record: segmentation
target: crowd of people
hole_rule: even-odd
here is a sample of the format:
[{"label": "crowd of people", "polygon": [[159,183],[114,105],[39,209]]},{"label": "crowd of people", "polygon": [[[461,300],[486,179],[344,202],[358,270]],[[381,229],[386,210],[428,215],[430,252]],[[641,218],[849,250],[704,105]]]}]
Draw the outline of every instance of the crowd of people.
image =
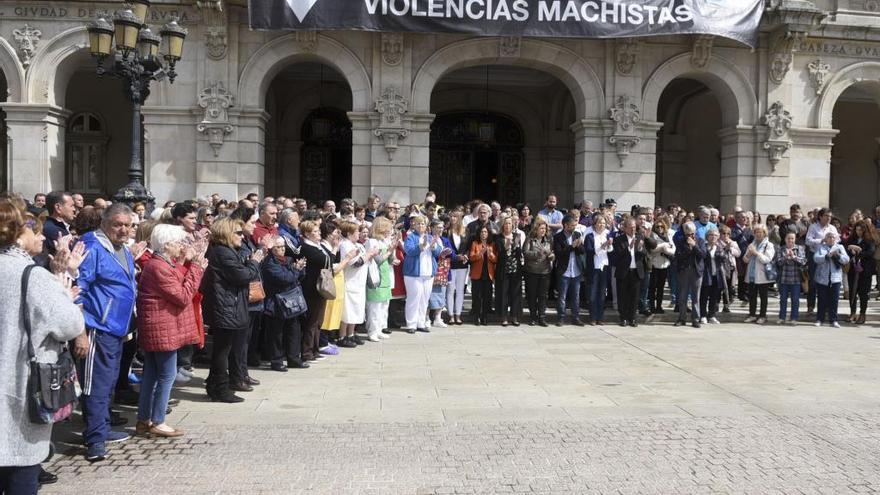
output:
[{"label": "crowd of people", "polygon": [[[0,493],[35,493],[38,483],[55,479],[39,467],[49,450],[50,425],[36,425],[27,417],[28,345],[21,316],[29,315],[33,341],[48,360],[67,345],[78,362],[86,459],[95,463],[108,457],[107,444],[126,440],[130,434],[113,428],[127,422],[112,406],[114,402],[137,407],[136,435],[176,438],[185,434],[165,421],[176,401],[169,397],[173,384],[191,381],[196,359],[210,362],[205,391],[212,402],[236,403],[261,383],[250,372],[260,367],[279,372],[307,368],[349,349],[390,338],[394,328],[413,335],[452,325],[605,325],[605,308],[616,308],[619,326],[639,326],[639,316],[675,312],[675,326],[719,324],[718,316],[739,300],[748,305],[747,322],[766,324],[770,290],[778,291],[780,303],[776,324],[798,323],[802,296],[806,296],[807,316],[816,325],[839,327],[838,308],[841,290],[850,307],[848,323],[863,324],[876,269],[878,206],[871,220],[855,210],[843,225],[827,208],[804,211],[794,204],[787,215],[767,216],[738,208],[726,215],[707,205],[690,212],[677,205],[653,208],[634,205],[624,213],[611,198],[595,206],[589,200],[563,210],[552,193],[540,208],[475,200],[466,205],[442,207],[430,191],[422,204],[402,205],[373,195],[361,205],[350,199],[313,204],[301,198],[248,196],[235,202],[213,197],[162,205],[112,203],[99,198],[86,206],[83,196],[57,190],[28,201],[12,193],[0,198],[0,323],[3,332],[0,344],[6,405],[0,409],[0,421],[8,426],[0,456]],[[31,264],[41,266],[23,295],[22,275]],[[547,315],[548,301],[555,301],[555,318]],[[472,294],[471,308],[464,310],[466,291]]]}]

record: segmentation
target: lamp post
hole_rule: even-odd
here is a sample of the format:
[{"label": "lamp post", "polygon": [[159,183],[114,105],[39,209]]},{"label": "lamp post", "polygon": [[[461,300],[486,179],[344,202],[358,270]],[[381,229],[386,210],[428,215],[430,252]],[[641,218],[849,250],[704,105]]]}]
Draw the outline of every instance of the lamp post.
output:
[{"label": "lamp post", "polygon": [[[96,71],[99,77],[108,74],[123,80],[125,93],[132,105],[132,125],[131,154],[128,171],[128,184],[124,186],[113,196],[113,200],[130,204],[143,201],[151,210],[156,200],[144,185],[144,169],[141,157],[141,108],[149,95],[151,81],[161,81],[167,78],[172,85],[176,77],[175,66],[182,56],[183,46],[187,31],[174,20],[163,26],[158,35],[153,33],[145,23],[150,5],[150,0],[132,0],[109,21],[100,16],[88,25],[90,51],[97,64]],[[110,59],[109,67],[105,63]]]}]

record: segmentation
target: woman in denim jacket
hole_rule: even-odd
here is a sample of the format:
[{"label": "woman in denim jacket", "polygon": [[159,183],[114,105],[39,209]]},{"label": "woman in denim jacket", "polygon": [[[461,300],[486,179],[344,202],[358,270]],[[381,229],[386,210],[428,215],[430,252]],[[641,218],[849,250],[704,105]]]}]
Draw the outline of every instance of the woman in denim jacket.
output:
[{"label": "woman in denim jacket", "polygon": [[838,238],[837,233],[832,231],[825,234],[823,242],[818,246],[813,259],[816,264],[815,281],[818,298],[818,310],[816,316],[815,326],[821,326],[827,310],[829,322],[833,328],[839,328],[837,311],[838,307],[839,295],[843,274],[842,268],[849,262],[849,258],[843,246],[837,242]]}]

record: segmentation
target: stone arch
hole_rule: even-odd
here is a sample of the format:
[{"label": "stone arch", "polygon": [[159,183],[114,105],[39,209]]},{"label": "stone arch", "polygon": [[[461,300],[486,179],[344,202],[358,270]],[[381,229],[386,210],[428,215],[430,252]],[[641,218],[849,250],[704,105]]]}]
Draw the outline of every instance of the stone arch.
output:
[{"label": "stone arch", "polygon": [[[67,84],[73,72],[78,67],[91,60],[87,55],[88,41],[87,27],[83,26],[69,29],[60,33],[43,44],[41,49],[37,52],[26,78],[26,94],[28,103],[45,103],[63,106]],[[77,62],[71,59],[78,56],[81,60]]]},{"label": "stone arch", "polygon": [[274,77],[284,68],[292,63],[311,60],[324,63],[339,71],[348,83],[352,93],[353,112],[372,112],[372,93],[370,80],[365,67],[352,51],[336,40],[319,34],[313,50],[307,50],[297,44],[295,34],[289,34],[274,39],[261,46],[249,59],[239,79],[239,100],[241,108],[263,108],[265,104],[265,96]]},{"label": "stone arch", "polygon": [[22,103],[26,101],[23,91],[25,87],[25,72],[19,61],[14,49],[6,39],[0,37],[0,68],[6,80],[8,96],[5,102]]},{"label": "stone arch", "polygon": [[[534,146],[543,139],[546,132],[541,121],[531,117],[539,113],[539,109],[535,108],[533,103],[517,95],[506,92],[495,91],[494,98],[490,98],[489,112],[499,114],[516,122],[524,132],[523,141],[526,147]],[[436,114],[457,113],[464,113],[474,110],[473,106],[464,101],[454,97],[457,91],[451,89],[443,92],[454,96],[448,97],[444,103],[434,109]]]},{"label": "stone arch", "polygon": [[522,39],[519,57],[499,57],[499,40],[495,38],[476,38],[453,43],[438,50],[422,64],[415,76],[413,84],[412,103],[413,113],[422,114],[430,113],[431,98],[435,85],[447,74],[455,70],[478,65],[496,64],[526,67],[550,73],[562,81],[569,89],[575,102],[578,118],[589,119],[606,119],[605,97],[600,80],[588,62],[574,52],[562,46],[544,41],[532,39]]},{"label": "stone arch", "polygon": [[[858,62],[847,66],[836,73],[826,84],[819,101],[813,123],[816,128],[827,129],[832,128],[832,115],[836,103],[842,94],[852,85],[864,82],[877,82],[880,78],[880,62]],[[880,103],[880,91],[877,91],[878,101]]]},{"label": "stone arch", "polygon": [[693,67],[690,53],[684,53],[671,58],[659,66],[651,75],[644,86],[642,97],[642,116],[644,120],[656,119],[661,95],[670,82],[677,78],[691,78],[699,81],[712,90],[721,105],[723,125],[728,128],[739,124],[754,125],[757,120],[757,98],[753,87],[744,73],[737,68],[735,64],[713,54],[703,69]]}]

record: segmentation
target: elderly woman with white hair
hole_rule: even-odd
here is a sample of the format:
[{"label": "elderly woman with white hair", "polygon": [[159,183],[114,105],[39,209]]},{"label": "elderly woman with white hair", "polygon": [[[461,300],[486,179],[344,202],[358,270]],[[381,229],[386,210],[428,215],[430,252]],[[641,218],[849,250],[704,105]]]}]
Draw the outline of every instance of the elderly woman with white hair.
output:
[{"label": "elderly woman with white hair", "polygon": [[699,329],[701,325],[700,303],[700,296],[705,265],[706,249],[706,242],[697,235],[698,228],[694,222],[687,222],[681,226],[681,237],[674,237],[675,247],[675,266],[677,271],[678,289],[678,297],[677,297],[679,313],[675,326],[682,326],[686,324],[687,318],[687,306],[689,298],[692,302],[692,326]]},{"label": "elderly woman with white hair", "polygon": [[144,356],[143,376],[141,383],[136,432],[141,435],[153,435],[161,437],[177,437],[183,435],[183,431],[165,425],[165,416],[171,389],[177,372],[177,350],[184,346],[198,343],[199,339],[194,308],[192,301],[199,287],[207,262],[204,257],[186,244],[187,234],[182,226],[159,224],[153,229],[150,240],[153,257],[145,265],[141,274],[137,303],[139,344]]},{"label": "elderly woman with white hair", "polygon": [[[754,238],[753,242],[748,245],[746,252],[743,256],[743,260],[746,265],[745,272],[746,281],[749,285],[749,316],[745,319],[746,323],[754,322],[760,325],[766,323],[768,296],[768,291],[775,281],[777,272],[773,260],[775,256],[775,247],[769,240],[768,231],[765,225],[759,223],[752,227]],[[760,295],[760,312],[757,311],[757,300]]]}]

